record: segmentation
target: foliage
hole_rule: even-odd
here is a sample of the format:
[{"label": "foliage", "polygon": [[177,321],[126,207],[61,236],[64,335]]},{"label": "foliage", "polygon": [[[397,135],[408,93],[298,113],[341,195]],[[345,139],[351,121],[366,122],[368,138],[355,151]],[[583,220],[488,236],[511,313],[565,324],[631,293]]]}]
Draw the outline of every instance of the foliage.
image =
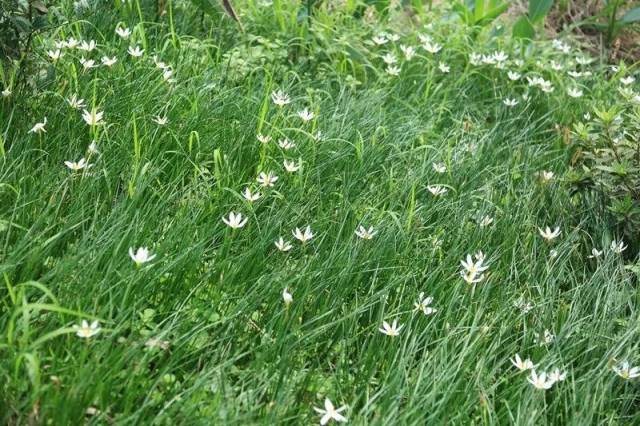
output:
[{"label": "foliage", "polygon": [[47,7],[43,1],[21,0],[1,0],[0,5],[0,59],[22,58],[29,48],[33,35],[47,26]]}]

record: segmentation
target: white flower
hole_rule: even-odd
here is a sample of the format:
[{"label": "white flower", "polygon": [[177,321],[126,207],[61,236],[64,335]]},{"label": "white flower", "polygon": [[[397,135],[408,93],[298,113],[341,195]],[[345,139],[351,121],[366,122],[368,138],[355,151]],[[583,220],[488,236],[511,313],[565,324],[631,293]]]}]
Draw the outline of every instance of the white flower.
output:
[{"label": "white flower", "polygon": [[547,183],[551,181],[554,177],[554,173],[551,171],[543,171],[541,172],[540,173],[540,177],[543,183]]},{"label": "white flower", "polygon": [[285,288],[282,293],[283,300],[285,304],[287,306],[293,302],[293,298],[291,293],[289,292],[287,288]]},{"label": "white flower", "polygon": [[542,228],[538,228],[538,230],[540,234],[545,240],[550,241],[558,237],[561,233],[560,229],[561,228],[557,227],[552,231],[547,225],[544,230]]},{"label": "white flower", "polygon": [[347,408],[345,405],[337,409],[335,409],[331,401],[327,397],[324,402],[324,409],[313,407],[316,412],[322,415],[320,420],[320,424],[324,426],[331,420],[335,420],[337,422],[347,422],[347,418],[339,413]]},{"label": "white flower", "polygon": [[479,54],[474,52],[469,54],[469,62],[473,65],[480,65],[482,60],[482,56]]},{"label": "white flower", "polygon": [[356,229],[355,233],[359,238],[367,240],[371,240],[377,233],[377,231],[375,231],[373,227],[369,227],[368,229],[361,225],[360,225],[357,230]]},{"label": "white flower", "polygon": [[385,71],[386,73],[392,76],[398,76],[401,70],[398,66],[392,65],[391,65],[387,67]]},{"label": "white flower", "polygon": [[293,173],[299,170],[301,166],[299,161],[298,163],[297,163],[293,161],[284,160],[284,166],[287,172],[292,173]]},{"label": "white flower", "polygon": [[461,264],[463,268],[460,273],[464,280],[469,284],[473,284],[481,281],[485,278],[483,272],[488,269],[488,266],[484,265],[483,264],[485,257],[482,252],[478,252],[475,256],[475,262],[471,255],[467,253],[466,260],[461,260]]},{"label": "white flower", "polygon": [[69,37],[65,43],[65,47],[66,47],[69,49],[73,49],[77,47],[79,42],[75,38],[71,37]]},{"label": "white flower", "polygon": [[292,245],[287,241],[285,241],[281,236],[275,243],[275,245],[278,249],[279,250],[283,252],[287,252],[292,249]]},{"label": "white flower", "polygon": [[516,106],[519,102],[517,99],[513,98],[507,98],[503,100],[504,105],[509,106],[507,107],[512,107]]},{"label": "white flower", "polygon": [[576,57],[576,62],[581,65],[587,65],[594,61],[592,59],[585,56],[578,56],[580,57]]},{"label": "white flower", "polygon": [[83,71],[87,71],[92,68],[95,68],[96,66],[95,61],[90,59],[88,60],[83,57],[81,57],[79,61],[80,63],[83,67]]},{"label": "white flower", "polygon": [[496,63],[496,61],[495,57],[491,54],[487,55],[482,55],[481,59],[482,63],[486,64],[487,65],[492,65]]},{"label": "white flower", "polygon": [[145,263],[149,262],[154,259],[157,255],[150,255],[149,251],[146,247],[142,247],[138,248],[136,252],[130,247],[129,250],[129,255],[134,262],[135,262],[138,267]]},{"label": "white flower", "polygon": [[416,52],[414,47],[410,46],[400,45],[400,48],[404,55],[406,60],[409,61],[414,57]]},{"label": "white flower", "polygon": [[271,139],[271,137],[270,136],[266,136],[259,133],[256,137],[262,144],[267,144]]},{"label": "white flower", "polygon": [[110,58],[107,56],[103,56],[101,59],[102,64],[105,66],[110,67],[114,65],[117,61],[117,57],[115,56],[114,56]]},{"label": "white flower", "polygon": [[313,119],[315,116],[315,114],[307,109],[308,108],[305,108],[301,111],[297,112],[297,114],[303,121],[307,122],[313,120]]},{"label": "white flower", "polygon": [[505,52],[501,51],[497,51],[493,53],[493,57],[495,61],[499,63],[504,62],[508,59],[508,55]]},{"label": "white flower", "polygon": [[98,151],[97,145],[95,140],[94,139],[88,147],[87,150],[90,154],[99,154],[99,149]]},{"label": "white flower", "polygon": [[530,377],[527,379],[536,389],[546,390],[551,388],[555,382],[551,380],[547,379],[547,374],[543,371],[539,376],[532,368]]},{"label": "white flower", "polygon": [[238,229],[244,227],[248,220],[245,216],[244,220],[243,217],[241,213],[230,212],[228,218],[223,217],[222,220],[226,225],[234,229]]},{"label": "white flower", "polygon": [[604,252],[603,250],[599,250],[594,247],[591,251],[591,255],[588,256],[588,258],[593,259],[591,258],[596,258],[600,257],[603,253]]},{"label": "white flower", "polygon": [[610,245],[610,250],[618,254],[622,253],[627,247],[628,246],[624,244],[623,239],[618,242],[615,240],[613,240]]},{"label": "white flower", "polygon": [[168,117],[158,115],[151,120],[153,121],[159,125],[162,126],[166,125],[168,122]]},{"label": "white flower", "polygon": [[422,47],[428,52],[434,54],[438,53],[442,48],[439,44],[430,42],[431,41],[427,41],[423,43]]},{"label": "white flower", "polygon": [[129,38],[131,34],[131,30],[127,27],[118,27],[115,29],[115,33],[121,38],[125,40]]},{"label": "white flower", "polygon": [[38,134],[42,133],[46,133],[46,131],[45,127],[47,122],[47,118],[45,116],[43,122],[36,123],[29,131],[29,133],[38,133]]},{"label": "white flower", "polygon": [[563,65],[552,60],[553,61],[550,61],[551,68],[555,71],[560,71],[563,69]]},{"label": "white flower", "polygon": [[279,147],[285,150],[289,150],[295,147],[296,145],[292,142],[286,138],[285,139],[279,140],[278,143]]},{"label": "white flower", "polygon": [[303,243],[312,239],[314,235],[311,230],[310,226],[306,226],[306,227],[303,233],[297,226],[293,232],[294,237]]},{"label": "white flower", "polygon": [[491,225],[493,223],[494,219],[491,217],[487,215],[485,215],[478,220],[478,225],[481,227],[487,227]]},{"label": "white flower", "polygon": [[573,70],[571,70],[566,73],[571,77],[577,79],[583,76],[584,74],[581,72]]},{"label": "white flower", "polygon": [[84,109],[82,117],[86,124],[90,126],[94,126],[99,125],[104,123],[102,121],[104,113],[103,111],[97,111],[96,109],[92,109],[91,112],[85,110]]},{"label": "white flower", "polygon": [[93,321],[90,326],[87,321],[83,320],[80,326],[74,324],[73,327],[76,331],[76,336],[83,338],[88,338],[92,337],[96,335],[101,331],[101,327],[99,325],[98,321]]},{"label": "white flower", "polygon": [[382,56],[382,58],[383,62],[388,65],[391,65],[397,63],[397,59],[395,55],[391,52],[389,52]]},{"label": "white flower", "polygon": [[78,99],[78,95],[74,94],[72,96],[66,99],[66,100],[70,107],[74,108],[75,109],[81,109],[85,107],[84,99]]},{"label": "white flower", "polygon": [[163,80],[168,83],[175,83],[176,81],[173,77],[172,79],[173,74],[173,70],[170,68],[166,68],[163,72]]},{"label": "white flower", "polygon": [[621,78],[620,81],[623,85],[631,85],[634,81],[635,83],[635,78],[632,76],[626,76],[628,77]]},{"label": "white flower", "polygon": [[281,107],[290,103],[291,101],[289,96],[285,93],[280,90],[271,93],[271,97],[274,104]]},{"label": "white flower", "polygon": [[446,64],[442,62],[439,62],[438,69],[443,73],[449,73],[450,71],[450,67]]},{"label": "white flower", "polygon": [[625,360],[618,365],[613,367],[613,371],[619,376],[624,379],[630,379],[640,377],[640,367],[631,367],[629,362]]},{"label": "white flower", "polygon": [[566,377],[566,372],[562,372],[557,368],[550,373],[548,375],[549,380],[555,383],[560,381],[564,381]]},{"label": "white flower", "polygon": [[8,98],[12,93],[10,89],[9,88],[5,88],[1,93],[0,91],[1,96],[5,98]]},{"label": "white flower", "polygon": [[51,50],[48,51],[47,54],[51,60],[55,62],[56,61],[62,57],[63,55],[60,49],[56,49],[55,51]]},{"label": "white flower", "polygon": [[383,45],[387,43],[388,41],[388,39],[384,36],[376,36],[372,38],[372,41],[377,45]]},{"label": "white flower", "polygon": [[511,71],[510,70],[507,74],[508,78],[513,81],[516,81],[520,79],[521,78],[521,74],[517,72]]},{"label": "white flower", "polygon": [[558,252],[557,250],[553,249],[551,251],[550,249],[549,255],[551,259],[552,257],[552,259],[557,257],[559,253]]},{"label": "white flower", "polygon": [[577,98],[583,96],[583,91],[577,88],[569,88],[567,91],[567,93],[570,97]]},{"label": "white flower", "polygon": [[129,46],[128,50],[126,51],[133,57],[141,57],[144,53],[144,49],[142,49],[137,45],[135,46]]},{"label": "white flower", "polygon": [[78,47],[78,49],[83,51],[90,52],[94,50],[97,46],[96,42],[93,40],[88,41],[90,42],[84,41],[82,41]]},{"label": "white flower", "polygon": [[515,355],[514,359],[510,359],[511,363],[517,368],[521,371],[524,371],[535,368],[533,363],[530,359],[522,360],[519,355],[520,354],[515,354]]},{"label": "white flower", "polygon": [[438,196],[446,194],[448,190],[446,187],[439,185],[429,185],[428,184],[427,189],[433,196]]},{"label": "white flower", "polygon": [[522,313],[524,314],[528,313],[532,308],[533,310],[533,305],[529,302],[524,299],[524,298],[520,297],[519,299],[513,302],[514,307],[521,310]]},{"label": "white flower", "polygon": [[242,194],[245,199],[250,202],[252,202],[256,201],[261,198],[262,194],[260,192],[252,193],[249,187],[246,187],[243,193]]},{"label": "white flower", "polygon": [[274,175],[271,171],[265,174],[264,172],[260,172],[260,173],[256,180],[260,184],[264,187],[273,187],[275,182],[278,180],[278,176]]},{"label": "white flower", "polygon": [[158,55],[153,55],[152,59],[157,68],[164,70],[168,69],[171,67],[162,61],[156,56]]},{"label": "white flower", "polygon": [[384,334],[391,337],[395,337],[399,335],[401,329],[402,329],[403,325],[398,326],[397,321],[398,320],[394,320],[391,326],[387,321],[383,321],[382,328],[379,328],[379,331]]},{"label": "white flower", "polygon": [[87,169],[91,167],[92,165],[87,162],[84,158],[81,158],[78,162],[66,161],[64,163],[68,168],[74,171],[78,171],[87,168]]},{"label": "white flower", "polygon": [[550,344],[555,340],[555,336],[552,332],[547,329],[545,329],[543,334],[542,339],[535,338],[536,342],[538,342],[540,346],[544,346]]},{"label": "white flower", "polygon": [[443,163],[432,163],[432,167],[434,171],[441,174],[446,172],[447,170],[447,168],[445,164]]},{"label": "white flower", "polygon": [[415,310],[423,312],[426,315],[430,315],[438,311],[436,309],[429,306],[433,301],[433,297],[429,296],[430,297],[424,297],[424,292],[421,292],[418,296],[418,301],[414,303]]}]

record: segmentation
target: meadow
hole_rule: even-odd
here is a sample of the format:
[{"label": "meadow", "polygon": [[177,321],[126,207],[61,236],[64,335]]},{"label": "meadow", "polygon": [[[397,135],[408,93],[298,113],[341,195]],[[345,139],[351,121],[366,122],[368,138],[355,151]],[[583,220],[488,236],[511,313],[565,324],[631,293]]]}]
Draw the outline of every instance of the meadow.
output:
[{"label": "meadow", "polygon": [[497,22],[482,28],[464,25],[446,5],[408,15],[403,8],[360,11],[354,2],[323,4],[309,16],[287,1],[237,3],[243,29],[225,14],[203,15],[188,1],[169,0],[159,17],[152,2],[59,2],[57,24],[33,37],[29,68],[4,64],[0,78],[0,302],[0,423],[9,425],[150,424],[157,425],[350,424],[391,425],[623,425],[640,424],[640,331],[637,250],[603,213],[596,194],[576,192],[570,184],[580,129],[615,122],[623,138],[638,139],[629,117],[640,117],[639,66],[592,55],[569,37],[522,42]]}]

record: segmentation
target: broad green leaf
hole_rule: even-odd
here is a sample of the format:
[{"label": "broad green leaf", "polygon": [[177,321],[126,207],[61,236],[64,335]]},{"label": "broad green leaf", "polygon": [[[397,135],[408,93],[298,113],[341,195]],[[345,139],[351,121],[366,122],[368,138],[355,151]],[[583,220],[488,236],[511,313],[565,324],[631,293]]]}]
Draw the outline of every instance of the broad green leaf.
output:
[{"label": "broad green leaf", "polygon": [[530,19],[531,23],[536,23],[543,19],[549,11],[555,1],[551,0],[529,0],[528,14]]},{"label": "broad green leaf", "polygon": [[480,21],[477,21],[476,24],[486,25],[487,24],[494,20],[508,9],[511,3],[503,3],[498,6],[486,11],[486,12]]},{"label": "broad green leaf", "polygon": [[640,7],[636,7],[636,8],[630,10],[625,13],[619,21],[620,22],[626,25],[627,24],[635,23],[636,22],[640,22]]},{"label": "broad green leaf", "polygon": [[526,16],[521,16],[516,22],[513,27],[513,35],[515,38],[532,40],[535,36],[535,30],[529,20]]}]

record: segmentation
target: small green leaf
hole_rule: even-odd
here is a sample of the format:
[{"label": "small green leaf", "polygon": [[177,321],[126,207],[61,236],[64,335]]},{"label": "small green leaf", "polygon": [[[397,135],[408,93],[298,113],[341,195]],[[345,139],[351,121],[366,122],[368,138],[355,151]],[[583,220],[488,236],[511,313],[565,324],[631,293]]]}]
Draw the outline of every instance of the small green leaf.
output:
[{"label": "small green leaf", "polygon": [[554,1],[552,0],[529,0],[528,15],[531,23],[536,23],[542,20],[546,16],[550,9],[553,5]]},{"label": "small green leaf", "polygon": [[515,38],[532,40],[535,36],[535,30],[529,20],[526,16],[521,16],[516,22],[513,27],[513,37]]}]

